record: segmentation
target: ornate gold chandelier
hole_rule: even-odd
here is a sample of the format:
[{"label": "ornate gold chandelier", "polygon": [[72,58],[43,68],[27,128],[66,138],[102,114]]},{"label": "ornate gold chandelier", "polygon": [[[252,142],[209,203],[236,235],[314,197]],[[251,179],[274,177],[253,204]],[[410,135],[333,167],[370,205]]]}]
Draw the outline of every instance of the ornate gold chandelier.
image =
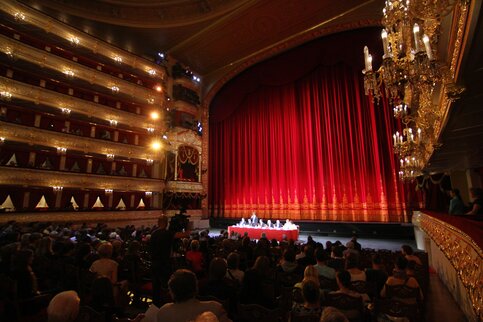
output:
[{"label": "ornate gold chandelier", "polygon": [[384,27],[381,33],[384,52],[382,66],[375,72],[372,67],[372,58],[366,45],[364,49],[365,69],[363,70],[365,94],[372,96],[373,101],[378,103],[384,92],[393,108],[395,118],[399,120],[402,130],[397,131],[393,136],[393,142],[394,150],[400,160],[399,178],[403,180],[411,180],[422,174],[425,163],[426,152],[428,146],[434,144],[431,139],[433,131],[432,127],[438,115],[433,100],[436,91],[441,88],[441,84],[445,81],[445,66],[438,61],[437,48],[442,17],[448,14],[454,6],[456,0],[387,0],[384,7],[382,23]]}]

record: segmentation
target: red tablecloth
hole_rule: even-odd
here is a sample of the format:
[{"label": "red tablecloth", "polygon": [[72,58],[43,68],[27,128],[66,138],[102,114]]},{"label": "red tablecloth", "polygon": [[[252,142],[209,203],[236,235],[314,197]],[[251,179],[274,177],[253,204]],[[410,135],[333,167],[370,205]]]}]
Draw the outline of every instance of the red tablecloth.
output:
[{"label": "red tablecloth", "polygon": [[272,239],[276,239],[280,241],[283,239],[283,235],[287,235],[286,236],[288,240],[292,239],[296,241],[299,235],[299,229],[289,230],[280,229],[262,228],[248,227],[228,226],[228,231],[230,236],[232,232],[236,232],[243,236],[246,231],[249,237],[253,239],[259,239],[262,233],[266,234],[267,239],[271,240]]}]

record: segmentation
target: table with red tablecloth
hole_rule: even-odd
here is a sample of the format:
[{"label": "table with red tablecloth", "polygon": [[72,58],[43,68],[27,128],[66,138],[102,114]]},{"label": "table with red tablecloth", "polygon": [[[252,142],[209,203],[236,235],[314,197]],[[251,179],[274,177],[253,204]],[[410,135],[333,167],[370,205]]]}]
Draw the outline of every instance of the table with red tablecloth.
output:
[{"label": "table with red tablecloth", "polygon": [[249,237],[253,239],[259,239],[264,232],[267,239],[271,240],[272,239],[276,239],[280,241],[283,239],[284,235],[286,236],[287,240],[293,239],[294,241],[298,240],[299,233],[299,229],[292,229],[288,230],[288,229],[266,228],[243,226],[244,227],[238,226],[228,226],[228,232],[230,236],[233,231],[243,236],[247,232]]}]

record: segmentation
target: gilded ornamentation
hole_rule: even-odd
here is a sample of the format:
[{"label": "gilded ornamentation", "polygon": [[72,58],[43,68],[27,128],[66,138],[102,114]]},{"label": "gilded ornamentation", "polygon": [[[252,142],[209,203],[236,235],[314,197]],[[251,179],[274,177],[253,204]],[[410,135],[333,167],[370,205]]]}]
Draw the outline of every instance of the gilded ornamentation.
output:
[{"label": "gilded ornamentation", "polygon": [[192,192],[201,193],[204,191],[203,187],[201,183],[194,182],[172,181],[168,181],[167,180],[165,189],[166,191],[179,192]]},{"label": "gilded ornamentation", "polygon": [[[167,75],[166,71],[163,67],[144,59],[139,59],[139,57],[109,44],[104,42],[99,42],[99,40],[85,33],[51,18],[43,14],[38,11],[13,0],[3,0],[0,10],[13,15],[17,12],[23,12],[26,16],[25,22],[33,25],[39,28],[43,28],[46,32],[58,35],[69,41],[76,39],[79,41],[75,45],[81,46],[90,50],[94,53],[98,54],[110,59],[116,56],[123,56],[123,64],[139,70],[139,71],[147,73],[151,70],[156,71],[157,78],[164,79]],[[93,12],[89,10],[89,16]]]},{"label": "gilded ornamentation", "polygon": [[77,136],[40,129],[32,127],[27,127],[11,123],[6,123],[2,122],[0,129],[0,136],[8,140],[30,144],[39,144],[40,137],[46,146],[61,147],[71,150],[96,153],[105,155],[110,154],[138,159],[148,159],[159,160],[161,155],[152,153],[147,147],[130,146],[123,144],[110,141],[107,145],[105,141],[90,138]]},{"label": "gilded ornamentation", "polygon": [[191,115],[198,116],[199,112],[199,110],[197,106],[196,106],[180,100],[178,100],[173,103],[173,109],[191,114]]},{"label": "gilded ornamentation", "polygon": [[472,306],[476,316],[479,320],[483,320],[483,268],[481,264],[483,261],[483,251],[469,236],[457,228],[433,217],[423,214],[419,214],[417,220],[420,224],[421,229],[426,232],[445,255],[451,263],[455,269],[470,298]]},{"label": "gilded ornamentation", "polygon": [[194,147],[202,153],[201,146],[201,137],[197,134],[194,131],[179,127],[175,127],[170,133],[171,139],[170,140],[171,146],[168,148],[173,151],[177,151],[180,145],[189,145]]},{"label": "gilded ornamentation", "polygon": [[2,167],[2,171],[0,171],[0,180],[1,184],[35,186],[62,186],[65,188],[73,188],[82,189],[86,187],[93,189],[108,189],[128,191],[163,191],[164,187],[164,181],[153,179],[110,176],[109,177],[93,174],[52,171],[11,167]]},{"label": "gilded ornamentation", "polygon": [[142,129],[144,132],[146,128],[153,127],[152,123],[146,122],[146,117],[123,111],[99,104],[83,100],[72,96],[59,93],[6,78],[0,76],[0,88],[4,89],[12,93],[13,97],[32,102],[36,104],[43,104],[48,106],[68,108],[72,111],[89,116],[90,117],[96,115],[102,114],[105,119],[115,119],[121,124],[125,124]]},{"label": "gilded ornamentation", "polygon": [[[20,42],[2,35],[0,35],[0,45],[3,52],[7,51],[11,48],[15,48],[15,58],[25,60],[29,62],[41,62],[42,67],[48,68],[62,72],[69,71],[71,77],[82,79],[91,83],[110,88],[117,86],[122,94],[129,95],[134,99],[144,104],[151,98],[155,99],[153,103],[161,104],[162,101],[158,95],[153,95],[154,91],[150,89],[141,86],[121,79],[85,66],[81,65],[69,60],[56,56],[52,54],[46,55],[44,51],[25,45]],[[153,97],[159,97],[156,99]]]}]

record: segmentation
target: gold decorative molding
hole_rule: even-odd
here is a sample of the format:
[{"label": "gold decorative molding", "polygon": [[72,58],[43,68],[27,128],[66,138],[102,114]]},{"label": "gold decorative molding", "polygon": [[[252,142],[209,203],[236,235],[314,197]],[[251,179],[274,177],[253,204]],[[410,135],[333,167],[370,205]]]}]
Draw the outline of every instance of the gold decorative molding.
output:
[{"label": "gold decorative molding", "polygon": [[[79,42],[78,46],[81,46],[95,53],[111,59],[115,57],[122,57],[122,63],[140,71],[140,72],[147,73],[152,70],[156,72],[156,78],[163,79],[167,76],[165,69],[157,64],[109,44],[98,39],[79,30],[52,18],[32,8],[22,4],[14,0],[3,0],[0,9],[1,10],[13,16],[20,11],[26,16],[24,22],[45,30],[45,32],[57,35],[68,41],[73,37],[77,38]],[[92,15],[91,9],[88,14]]]},{"label": "gold decorative molding", "polygon": [[197,149],[199,153],[202,153],[202,138],[192,130],[187,129],[179,127],[176,127],[169,133],[170,137],[170,141],[171,145],[167,149],[174,151],[178,150],[179,146],[184,145],[188,145],[193,147]]},{"label": "gold decorative molding", "polygon": [[194,182],[174,181],[167,181],[166,184],[165,189],[166,191],[179,192],[203,193],[204,190],[202,184],[198,182]]},{"label": "gold decorative molding", "polygon": [[433,112],[436,116],[432,124],[432,130],[428,138],[429,142],[425,147],[425,152],[423,158],[423,164],[427,165],[435,149],[440,146],[439,141],[444,128],[448,121],[449,112],[453,103],[459,98],[465,88],[454,83],[457,79],[463,53],[462,49],[463,41],[469,27],[469,1],[457,1],[455,9],[453,11],[454,22],[450,28],[450,39],[448,51],[448,61],[442,66],[443,80],[443,84],[437,101],[438,103],[434,108]]},{"label": "gold decorative molding", "polygon": [[154,225],[162,212],[158,210],[148,210],[146,211],[113,211],[69,212],[42,212],[1,214],[0,219],[0,223],[6,223],[13,220],[17,222],[25,223],[40,222],[67,222],[78,223],[91,222],[95,223],[100,222],[104,223],[115,222],[122,222],[126,221],[130,224],[135,224],[132,222],[145,222]]},{"label": "gold decorative molding", "polygon": [[95,116],[107,120],[116,120],[119,124],[123,124],[130,127],[142,129],[143,132],[148,128],[155,128],[155,122],[147,122],[147,117],[127,112],[100,104],[83,100],[79,98],[38,87],[6,78],[0,76],[0,89],[11,93],[12,97],[32,102],[36,104],[41,104],[58,108],[67,108],[75,112],[91,117]]},{"label": "gold decorative molding", "polygon": [[434,242],[445,255],[456,270],[458,276],[467,292],[475,314],[479,320],[483,320],[483,268],[481,264],[483,261],[483,251],[474,241],[474,240],[461,230],[445,222],[430,216],[421,213],[415,221],[425,233],[429,235]]},{"label": "gold decorative molding", "polygon": [[196,106],[186,102],[184,101],[178,100],[173,103],[173,107],[172,108],[178,111],[180,111],[188,113],[194,116],[198,116],[200,113],[200,109]]},{"label": "gold decorative molding", "polygon": [[72,77],[84,80],[92,84],[97,84],[110,90],[111,88],[116,87],[119,89],[119,94],[129,95],[134,100],[143,104],[154,104],[161,105],[164,101],[164,94],[148,88],[129,82],[118,77],[115,77],[92,68],[86,67],[70,60],[56,56],[48,52],[37,49],[24,44],[19,41],[10,38],[0,34],[0,42],[1,50],[5,53],[9,53],[16,59],[21,59],[29,62],[38,64],[41,68],[48,68],[64,74],[67,70],[75,74]]},{"label": "gold decorative molding", "polygon": [[8,185],[41,186],[47,187],[60,186],[67,188],[73,188],[82,189],[86,188],[93,189],[109,189],[125,191],[163,191],[165,186],[164,181],[154,179],[122,177],[114,176],[105,176],[93,174],[40,170],[1,166],[0,169],[0,183]]},{"label": "gold decorative molding", "polygon": [[199,83],[196,83],[192,80],[185,77],[180,77],[176,79],[173,79],[173,84],[176,85],[181,85],[186,88],[190,89],[198,93],[199,93],[199,87],[200,89]]},{"label": "gold decorative molding", "polygon": [[77,136],[73,135],[45,130],[33,127],[28,127],[11,123],[4,122],[0,122],[0,136],[5,138],[6,141],[10,141],[26,143],[30,145],[41,145],[53,147],[62,147],[71,150],[80,151],[85,153],[112,154],[116,156],[122,156],[137,159],[145,159],[160,160],[163,158],[162,154],[151,150],[149,147],[141,147],[123,144],[109,141]]}]

